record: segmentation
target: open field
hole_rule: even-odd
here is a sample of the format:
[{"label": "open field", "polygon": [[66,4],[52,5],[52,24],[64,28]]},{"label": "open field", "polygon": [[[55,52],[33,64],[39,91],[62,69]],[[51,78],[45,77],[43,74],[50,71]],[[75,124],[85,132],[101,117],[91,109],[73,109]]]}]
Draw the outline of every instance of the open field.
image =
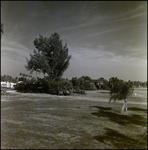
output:
[{"label": "open field", "polygon": [[[58,96],[47,94],[19,93],[12,91],[7,91],[7,95],[1,97],[1,148],[13,148],[38,149],[55,149],[59,148],[70,149],[130,149],[147,149],[147,135],[142,139],[144,133],[147,132],[147,89],[142,89],[135,89],[136,95],[130,96],[128,103],[128,112],[123,114],[119,113],[124,102],[112,102],[108,105],[109,95],[109,91],[86,91],[87,95],[80,95],[74,94],[70,96]],[[140,143],[137,145],[138,141]]]}]

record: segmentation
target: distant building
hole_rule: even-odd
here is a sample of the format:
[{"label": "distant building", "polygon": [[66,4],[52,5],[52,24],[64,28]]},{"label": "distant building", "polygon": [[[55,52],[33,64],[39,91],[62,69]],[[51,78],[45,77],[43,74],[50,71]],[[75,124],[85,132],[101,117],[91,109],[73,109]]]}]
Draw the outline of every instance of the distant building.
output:
[{"label": "distant building", "polygon": [[7,83],[5,82],[1,82],[1,87],[7,87]]},{"label": "distant building", "polygon": [[1,87],[14,88],[14,85],[16,85],[16,83],[8,82],[1,82]]},{"label": "distant building", "polygon": [[7,82],[7,88],[11,88],[11,82]]},{"label": "distant building", "polygon": [[13,88],[14,90],[14,85],[16,85],[16,83],[11,83],[11,88]]},{"label": "distant building", "polygon": [[24,81],[19,81],[16,83],[22,83]]}]

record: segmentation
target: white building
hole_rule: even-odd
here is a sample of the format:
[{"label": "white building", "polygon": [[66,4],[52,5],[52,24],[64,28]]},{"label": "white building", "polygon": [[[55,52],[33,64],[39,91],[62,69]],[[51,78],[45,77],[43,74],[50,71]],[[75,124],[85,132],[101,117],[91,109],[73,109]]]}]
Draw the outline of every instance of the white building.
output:
[{"label": "white building", "polygon": [[14,85],[16,85],[16,83],[8,82],[1,82],[1,87],[14,88]]},{"label": "white building", "polygon": [[7,87],[7,83],[5,82],[1,82],[1,87]]},{"label": "white building", "polygon": [[11,88],[14,88],[14,85],[16,85],[16,83],[11,83]]}]

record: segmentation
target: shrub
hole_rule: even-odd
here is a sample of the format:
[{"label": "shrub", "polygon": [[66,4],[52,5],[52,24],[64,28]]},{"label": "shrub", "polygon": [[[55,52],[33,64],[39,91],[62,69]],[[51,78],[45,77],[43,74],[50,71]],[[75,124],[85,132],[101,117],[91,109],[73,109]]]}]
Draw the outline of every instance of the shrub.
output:
[{"label": "shrub", "polygon": [[82,90],[78,87],[80,86],[74,86],[73,89],[73,93],[82,94],[86,94],[85,91],[86,90]]},{"label": "shrub", "polygon": [[[77,78],[77,82],[80,83],[76,85],[79,86],[80,89],[83,90],[97,90],[96,86],[95,85],[92,81],[90,77],[86,76],[84,76],[80,77],[78,80]],[[76,79],[75,78],[75,80],[76,80]]]},{"label": "shrub", "polygon": [[25,83],[16,83],[18,84],[14,85],[14,89],[18,91],[19,92],[25,92],[26,86],[25,88]]},{"label": "shrub", "polygon": [[97,90],[97,89],[94,83],[93,82],[89,82],[87,83],[86,81],[85,86],[85,90]]},{"label": "shrub", "polygon": [[46,93],[58,95],[70,95],[72,93],[73,85],[72,87],[72,82],[68,81],[70,80],[64,79],[58,79],[53,81],[52,79],[48,77],[44,77],[43,79],[39,78],[38,78],[35,80],[27,80],[26,82],[18,83],[15,85],[15,90],[19,91],[17,92],[32,93]]},{"label": "shrub", "polygon": [[48,86],[50,87],[48,89],[50,94],[54,94],[58,95],[58,90],[59,84],[58,86],[59,83],[55,81],[56,82],[50,82]]},{"label": "shrub", "polygon": [[63,79],[57,79],[59,80],[51,81],[49,83],[49,92],[50,94],[63,95],[70,95],[72,91],[72,84],[69,80]]},{"label": "shrub", "polygon": [[49,93],[48,88],[49,88],[48,86],[48,82],[46,82],[46,80],[38,78],[35,82],[35,80],[27,80],[27,82],[18,83],[14,86],[15,87],[13,88],[19,92],[30,93]]}]

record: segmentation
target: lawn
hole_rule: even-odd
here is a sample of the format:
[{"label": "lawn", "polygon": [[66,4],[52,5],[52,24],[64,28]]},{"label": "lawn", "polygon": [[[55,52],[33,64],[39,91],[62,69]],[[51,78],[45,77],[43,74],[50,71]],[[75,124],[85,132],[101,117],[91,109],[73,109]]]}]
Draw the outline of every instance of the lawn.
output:
[{"label": "lawn", "polygon": [[7,95],[1,97],[1,148],[12,148],[19,149],[23,148],[28,149],[56,149],[60,148],[69,149],[147,149],[147,133],[145,137],[143,134],[147,131],[147,89],[135,89],[136,95],[130,96],[128,104],[128,112],[123,114],[120,113],[123,102],[112,102],[108,105],[109,95],[108,91],[86,91],[87,95],[80,95],[74,94],[70,96],[56,96],[47,94],[19,93],[9,91]]}]

